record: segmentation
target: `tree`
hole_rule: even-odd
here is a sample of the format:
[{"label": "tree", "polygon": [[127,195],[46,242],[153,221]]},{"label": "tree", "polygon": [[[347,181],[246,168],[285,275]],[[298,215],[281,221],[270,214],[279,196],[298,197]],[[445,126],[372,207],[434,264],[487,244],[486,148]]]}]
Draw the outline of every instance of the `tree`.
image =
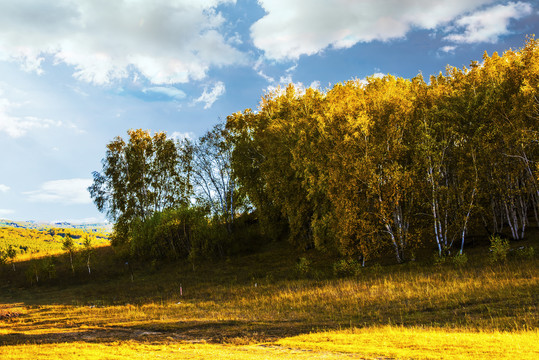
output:
[{"label": "tree", "polygon": [[83,244],[83,252],[84,256],[86,259],[86,263],[88,271],[88,274],[91,275],[90,259],[92,254],[94,250],[92,243],[92,240],[90,236],[85,236]]},{"label": "tree", "polygon": [[250,109],[236,113],[227,117],[226,128],[229,138],[233,145],[231,164],[234,176],[237,181],[238,191],[246,197],[245,202],[255,207],[255,214],[260,222],[263,234],[273,239],[280,239],[286,230],[287,225],[279,207],[269,192],[264,179],[263,165],[267,156],[259,140],[262,128],[261,117]]},{"label": "tree", "polygon": [[174,207],[187,203],[189,190],[188,171],[186,164],[180,161],[179,152],[173,140],[167,138],[165,133],[158,132],[152,137],[149,131],[138,130],[128,130],[129,139],[127,143],[120,137],[116,137],[107,147],[106,155],[102,162],[102,172],[93,172],[94,182],[88,189],[93,200],[99,211],[104,212],[114,225],[114,232],[112,238],[113,245],[127,245],[129,241],[129,236],[133,223],[136,219],[145,220],[155,212]]},{"label": "tree", "polygon": [[227,126],[234,142],[233,163],[234,174],[238,177],[241,187],[249,199],[255,206],[265,229],[274,237],[280,237],[286,228],[289,232],[289,240],[296,246],[305,248],[314,246],[314,240],[311,221],[316,211],[314,201],[308,195],[302,157],[300,148],[308,143],[300,141],[311,129],[321,102],[321,94],[318,90],[297,88],[290,84],[286,89],[279,89],[266,95],[261,102],[259,112],[255,114],[248,110],[241,114],[235,114],[227,119]]},{"label": "tree", "polygon": [[215,126],[197,141],[191,143],[192,162],[191,167],[191,180],[193,184],[195,196],[200,203],[210,209],[211,214],[221,221],[226,225],[228,233],[232,233],[232,226],[238,211],[243,203],[234,177],[232,173],[231,159],[232,155],[232,144],[228,137],[227,131],[222,123]]},{"label": "tree", "polygon": [[0,249],[0,265],[2,265],[6,263],[7,259],[7,253],[4,249]]},{"label": "tree", "polygon": [[67,251],[69,256],[71,269],[72,269],[72,273],[74,274],[73,256],[74,254],[75,248],[73,240],[69,234],[66,234],[62,243],[62,250]]},{"label": "tree", "polygon": [[17,255],[16,249],[11,245],[10,244],[8,248],[6,251],[6,256],[11,262],[13,271],[16,271],[15,260],[15,259]]}]

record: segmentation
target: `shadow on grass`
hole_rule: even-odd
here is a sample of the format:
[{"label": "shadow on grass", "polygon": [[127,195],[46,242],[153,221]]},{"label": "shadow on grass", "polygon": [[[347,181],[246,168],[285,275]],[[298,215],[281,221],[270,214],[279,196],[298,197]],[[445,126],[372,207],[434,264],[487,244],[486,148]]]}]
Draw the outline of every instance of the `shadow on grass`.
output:
[{"label": "shadow on grass", "polygon": [[132,326],[118,326],[87,328],[73,328],[51,329],[46,333],[38,334],[31,334],[19,332],[15,332],[8,334],[0,335],[0,346],[28,344],[51,344],[77,342],[102,343],[109,343],[121,341],[134,341],[153,344],[181,342],[190,343],[232,343],[237,345],[275,341],[281,338],[294,336],[308,333],[315,330],[310,326],[294,321],[259,322],[243,321],[177,321],[173,322],[167,322],[149,326],[138,325]]}]

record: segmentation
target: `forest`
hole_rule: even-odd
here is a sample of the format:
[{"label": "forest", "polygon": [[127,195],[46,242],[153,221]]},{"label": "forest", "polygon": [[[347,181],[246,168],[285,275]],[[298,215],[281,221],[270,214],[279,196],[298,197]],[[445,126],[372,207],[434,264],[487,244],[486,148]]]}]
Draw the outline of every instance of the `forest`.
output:
[{"label": "forest", "polygon": [[316,249],[341,256],[342,260],[364,265],[390,255],[399,264],[425,255],[421,249],[432,249],[438,257],[465,257],[465,250],[475,237],[489,237],[495,245],[523,239],[529,226],[539,225],[539,42],[531,36],[520,50],[488,55],[464,68],[447,67],[445,72],[425,79],[421,73],[412,79],[397,78],[391,75],[344,82],[325,90],[290,85],[264,94],[257,110],[247,109],[233,114],[198,139],[173,140],[164,133],[140,129],[128,131],[128,139],[116,138],[108,144],[101,171],[93,172],[94,181],[89,190],[96,205],[114,225],[111,243],[124,258],[144,260],[217,257],[248,251],[265,242],[286,239],[298,249]]}]

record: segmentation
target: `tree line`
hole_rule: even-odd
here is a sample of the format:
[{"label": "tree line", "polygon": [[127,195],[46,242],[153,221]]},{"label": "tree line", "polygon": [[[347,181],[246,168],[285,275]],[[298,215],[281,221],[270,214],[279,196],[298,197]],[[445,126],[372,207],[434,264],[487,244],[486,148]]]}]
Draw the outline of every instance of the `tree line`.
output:
[{"label": "tree line", "polygon": [[128,141],[118,137],[108,144],[101,172],[94,172],[94,181],[89,190],[96,205],[115,224],[112,243],[127,254],[141,258],[194,258],[211,254],[222,255],[235,247],[239,251],[257,239],[286,238],[300,248],[316,248],[365,262],[384,253],[391,253],[398,263],[414,258],[415,248],[433,245],[440,257],[463,252],[469,234],[506,234],[514,240],[523,239],[530,222],[539,223],[539,42],[530,37],[521,50],[483,56],[483,60],[462,68],[448,67],[445,72],[425,80],[421,74],[409,80],[389,75],[345,82],[326,90],[291,86],[265,94],[257,110],[248,109],[228,116],[225,124],[219,124],[199,139],[176,141],[161,133],[130,129]]}]

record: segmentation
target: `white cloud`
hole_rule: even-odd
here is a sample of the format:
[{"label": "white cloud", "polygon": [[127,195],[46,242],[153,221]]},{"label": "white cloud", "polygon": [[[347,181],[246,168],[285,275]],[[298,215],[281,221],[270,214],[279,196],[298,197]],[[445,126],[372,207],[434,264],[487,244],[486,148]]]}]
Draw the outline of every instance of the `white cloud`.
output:
[{"label": "white cloud", "polygon": [[196,138],[195,134],[192,132],[179,132],[175,131],[177,132],[173,132],[170,137],[173,139],[178,140],[185,140],[183,139],[193,140]]},{"label": "white cloud", "polygon": [[441,48],[439,49],[443,52],[448,53],[454,52],[456,50],[457,46],[449,45],[448,46],[444,46]]},{"label": "white cloud", "polygon": [[179,100],[184,99],[186,96],[185,92],[182,91],[174,87],[155,86],[155,87],[144,88],[143,91],[145,93],[152,93],[161,94],[174,99]]},{"label": "white cloud", "polygon": [[385,41],[404,37],[411,29],[427,29],[432,30],[446,25],[457,18],[481,7],[495,2],[495,0],[395,0],[364,1],[344,0],[329,1],[324,0],[259,0],[259,4],[265,9],[266,15],[251,26],[251,36],[256,47],[263,50],[267,57],[279,60],[296,59],[300,56],[316,54],[330,46],[337,48],[348,48],[360,42],[368,42],[376,40]]},{"label": "white cloud", "polygon": [[92,179],[86,179],[77,178],[73,179],[67,179],[48,181],[42,184],[41,187],[37,190],[22,193],[27,196],[28,200],[32,202],[46,202],[66,204],[88,204],[92,202],[87,188],[92,184]]},{"label": "white cloud", "polygon": [[276,80],[272,77],[268,75],[261,69],[264,63],[264,60],[261,56],[255,63],[253,67],[253,70],[256,71],[259,76],[263,78],[269,83],[274,83],[275,81]]},{"label": "white cloud", "polygon": [[287,73],[286,75],[280,76],[279,81],[280,84],[287,85],[291,83],[293,83],[292,76],[291,74]]},{"label": "white cloud", "polygon": [[64,63],[75,68],[74,76],[81,80],[98,84],[106,84],[117,79],[123,79],[134,73],[139,73],[155,84],[169,84],[187,82],[192,79],[203,79],[210,67],[240,63],[244,57],[234,46],[238,41],[237,35],[232,33],[228,39],[223,29],[224,17],[214,9],[221,4],[235,2],[235,0],[208,0],[202,1],[180,0],[130,1],[83,0],[46,1],[41,0],[0,1],[0,59],[18,61],[25,70],[42,72],[42,63],[51,59],[56,63]]},{"label": "white cloud", "polygon": [[511,19],[519,19],[532,13],[532,5],[522,2],[511,2],[506,5],[497,5],[460,18],[454,24],[459,28],[464,28],[464,32],[460,34],[454,33],[447,36],[443,39],[458,43],[471,43],[484,42],[493,43],[497,42],[500,36],[510,33],[508,27]]},{"label": "white cloud", "polygon": [[0,192],[6,193],[7,192],[10,190],[10,187],[6,185],[2,184],[0,184]]},{"label": "white cloud", "polygon": [[[62,122],[30,115],[24,114],[29,106],[30,102],[22,99],[28,96],[25,92],[13,87],[9,87],[4,83],[0,83],[0,133],[3,132],[10,136],[15,138],[23,136],[28,132],[37,129],[46,129],[46,128],[62,126]],[[18,100],[13,101],[11,98],[7,98],[7,96],[14,97]]]},{"label": "white cloud", "polygon": [[319,82],[321,81],[316,80],[312,82],[311,83],[309,87],[313,89],[317,89],[320,90],[321,83]]},{"label": "white cloud", "polygon": [[0,216],[4,216],[9,215],[14,213],[14,211],[10,209],[0,209]]},{"label": "white cloud", "polygon": [[220,96],[224,95],[226,90],[225,86],[223,82],[218,81],[214,85],[212,89],[208,93],[208,89],[206,87],[200,97],[194,100],[194,104],[201,102],[205,104],[204,109],[210,108],[213,104]]},{"label": "white cloud", "polygon": [[276,80],[272,77],[266,74],[261,70],[259,70],[258,69],[257,74],[263,78],[268,82],[270,83],[274,83],[275,81]]},{"label": "white cloud", "polygon": [[369,79],[373,79],[377,78],[381,79],[385,77],[386,75],[386,74],[379,72],[377,72],[373,74],[362,79],[359,79],[358,82],[364,86],[368,85],[369,83]]},{"label": "white cloud", "polygon": [[11,115],[12,110],[21,106],[21,104],[11,103],[7,98],[0,98],[0,132],[5,132],[10,136],[15,138],[23,136],[29,131],[36,129],[43,129],[62,125],[61,121],[57,121],[30,116],[15,116]]}]

